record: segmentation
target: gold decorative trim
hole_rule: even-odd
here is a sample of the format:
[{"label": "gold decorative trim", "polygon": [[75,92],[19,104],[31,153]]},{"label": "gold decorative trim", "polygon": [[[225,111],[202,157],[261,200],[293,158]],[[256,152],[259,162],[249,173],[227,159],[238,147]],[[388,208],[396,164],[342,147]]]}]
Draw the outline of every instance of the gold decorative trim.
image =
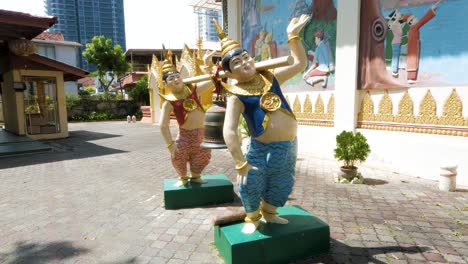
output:
[{"label": "gold decorative trim", "polygon": [[374,104],[369,92],[367,92],[362,101],[361,104],[360,112],[358,114],[358,121],[374,121],[375,119],[374,108]]},{"label": "gold decorative trim", "polygon": [[327,106],[327,112],[325,116],[325,119],[330,120],[334,120],[334,104],[335,106],[334,94],[332,94],[329,99]]},{"label": "gold decorative trim", "polygon": [[306,97],[304,101],[303,108],[303,112],[302,117],[305,118],[313,118],[313,110],[312,112],[313,107],[312,103],[310,99],[309,95],[306,95]]},{"label": "gold decorative trim", "polygon": [[324,127],[333,127],[334,125],[334,121],[332,120],[323,120],[305,119],[297,119],[299,125],[315,126]]},{"label": "gold decorative trim", "polygon": [[393,113],[393,104],[387,90],[386,91],[385,89],[384,94],[379,103],[378,112],[375,116],[375,120],[378,121],[389,122],[393,122],[394,118]]},{"label": "gold decorative trim", "polygon": [[462,115],[463,107],[462,102],[459,96],[456,91],[456,89],[453,89],[451,93],[447,99],[444,104],[444,108],[442,116],[439,119],[439,125],[460,126],[464,126],[466,121],[465,120]]},{"label": "gold decorative trim", "polygon": [[315,103],[315,106],[313,116],[314,119],[325,119],[324,110],[324,104],[320,94],[319,94]]},{"label": "gold decorative trim", "polygon": [[408,90],[406,90],[402,98],[399,103],[398,108],[398,112],[397,114],[394,118],[394,122],[403,123],[415,123],[414,110],[414,104],[408,92]]},{"label": "gold decorative trim", "polygon": [[429,126],[413,124],[395,124],[381,123],[371,122],[359,121],[357,125],[358,128],[378,130],[394,131],[403,132],[421,133],[428,134],[436,134],[440,135],[457,136],[468,137],[468,128],[459,128],[436,126]]},{"label": "gold decorative trim", "polygon": [[436,102],[429,89],[428,89],[425,96],[424,97],[420,104],[419,110],[419,114],[414,121],[418,124],[422,124],[435,125],[439,123],[439,119],[436,113],[437,107],[437,106]]},{"label": "gold decorative trim", "polygon": [[294,114],[298,117],[297,113],[298,114],[301,114],[301,105],[298,97],[296,94],[293,105],[293,109],[292,109]]}]

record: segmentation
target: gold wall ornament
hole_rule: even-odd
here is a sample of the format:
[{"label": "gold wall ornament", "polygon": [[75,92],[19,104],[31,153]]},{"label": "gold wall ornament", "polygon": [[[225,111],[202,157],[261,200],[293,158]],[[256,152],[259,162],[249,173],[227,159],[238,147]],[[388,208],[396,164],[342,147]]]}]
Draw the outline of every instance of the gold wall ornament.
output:
[{"label": "gold wall ornament", "polygon": [[399,103],[398,108],[398,112],[396,116],[394,118],[394,122],[403,123],[413,123],[415,122],[414,111],[414,104],[408,92],[408,90],[406,90]]},{"label": "gold wall ornament", "polygon": [[334,94],[332,94],[329,99],[327,106],[327,112],[325,116],[325,119],[330,120],[334,120],[334,105],[335,103],[334,98]]},{"label": "gold wall ornament", "polygon": [[374,108],[374,104],[369,92],[366,92],[366,94],[363,99],[361,103],[361,106],[360,111],[358,114],[358,121],[374,121],[375,119]]},{"label": "gold wall ornament", "polygon": [[313,115],[315,119],[325,119],[324,110],[324,104],[320,94],[319,94],[316,100],[315,104],[314,111]]},{"label": "gold wall ornament", "polygon": [[292,109],[294,114],[299,113],[301,113],[301,105],[298,97],[296,94],[293,105],[293,109]]},{"label": "gold wall ornament", "polygon": [[420,104],[419,111],[419,115],[416,117],[415,122],[419,124],[437,124],[439,123],[439,119],[436,113],[437,107],[437,106],[436,102],[429,89],[428,89],[426,94]]},{"label": "gold wall ornament", "polygon": [[375,120],[378,121],[389,122],[393,122],[394,118],[393,113],[393,104],[390,96],[389,95],[387,89],[386,91],[385,89],[384,94],[379,103],[378,109],[378,113],[375,116]]},{"label": "gold wall ornament", "polygon": [[463,112],[463,105],[461,100],[455,89],[453,89],[451,93],[447,99],[444,104],[443,113],[439,120],[439,124],[441,125],[460,126],[464,126],[465,124],[465,119],[464,121],[462,110]]},{"label": "gold wall ornament", "polygon": [[10,51],[16,55],[21,56],[28,56],[36,52],[36,47],[34,43],[30,40],[24,39],[16,39],[14,40],[9,40],[8,43],[8,47]]},{"label": "gold wall ornament", "polygon": [[310,95],[306,95],[306,97],[303,104],[303,112],[302,117],[305,118],[312,118],[312,103],[309,96]]}]

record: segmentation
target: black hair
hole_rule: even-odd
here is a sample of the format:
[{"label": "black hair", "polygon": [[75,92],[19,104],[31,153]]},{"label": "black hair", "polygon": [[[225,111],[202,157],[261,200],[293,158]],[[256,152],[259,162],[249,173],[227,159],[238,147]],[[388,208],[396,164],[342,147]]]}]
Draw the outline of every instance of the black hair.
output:
[{"label": "black hair", "polygon": [[393,17],[397,10],[393,10],[390,14],[389,12],[388,18],[392,19],[390,20],[395,20]]},{"label": "black hair", "polygon": [[168,72],[163,75],[163,81],[167,81],[165,80],[171,75],[176,73],[180,73],[179,72],[175,70],[173,71]]},{"label": "black hair", "polygon": [[232,51],[231,51],[223,57],[222,62],[222,67],[224,71],[232,72],[231,71],[229,64],[229,63],[233,56],[235,56],[239,55],[245,51],[246,52],[248,52],[244,49],[242,48],[238,48]]}]

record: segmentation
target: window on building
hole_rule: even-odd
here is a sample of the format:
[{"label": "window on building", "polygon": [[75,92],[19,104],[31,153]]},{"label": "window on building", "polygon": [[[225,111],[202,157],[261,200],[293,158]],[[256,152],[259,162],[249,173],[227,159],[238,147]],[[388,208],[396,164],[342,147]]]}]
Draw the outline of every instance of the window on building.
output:
[{"label": "window on building", "polygon": [[40,45],[36,45],[37,49],[36,53],[43,56],[50,58],[55,60],[56,58],[55,51],[55,47],[51,45],[42,45],[38,44]]}]

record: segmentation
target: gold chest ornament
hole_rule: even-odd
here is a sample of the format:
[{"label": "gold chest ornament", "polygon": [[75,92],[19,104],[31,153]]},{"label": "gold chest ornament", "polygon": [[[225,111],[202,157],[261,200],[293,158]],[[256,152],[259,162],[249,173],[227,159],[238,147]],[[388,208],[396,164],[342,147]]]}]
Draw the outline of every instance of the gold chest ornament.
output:
[{"label": "gold chest ornament", "polygon": [[277,110],[281,107],[281,101],[280,97],[276,94],[271,92],[267,92],[261,96],[260,100],[260,104],[261,108],[268,112],[273,112]]},{"label": "gold chest ornament", "polygon": [[197,110],[197,105],[195,101],[191,98],[186,98],[188,99],[185,99],[183,103],[183,107],[187,112],[191,112],[195,110],[196,108]]}]

